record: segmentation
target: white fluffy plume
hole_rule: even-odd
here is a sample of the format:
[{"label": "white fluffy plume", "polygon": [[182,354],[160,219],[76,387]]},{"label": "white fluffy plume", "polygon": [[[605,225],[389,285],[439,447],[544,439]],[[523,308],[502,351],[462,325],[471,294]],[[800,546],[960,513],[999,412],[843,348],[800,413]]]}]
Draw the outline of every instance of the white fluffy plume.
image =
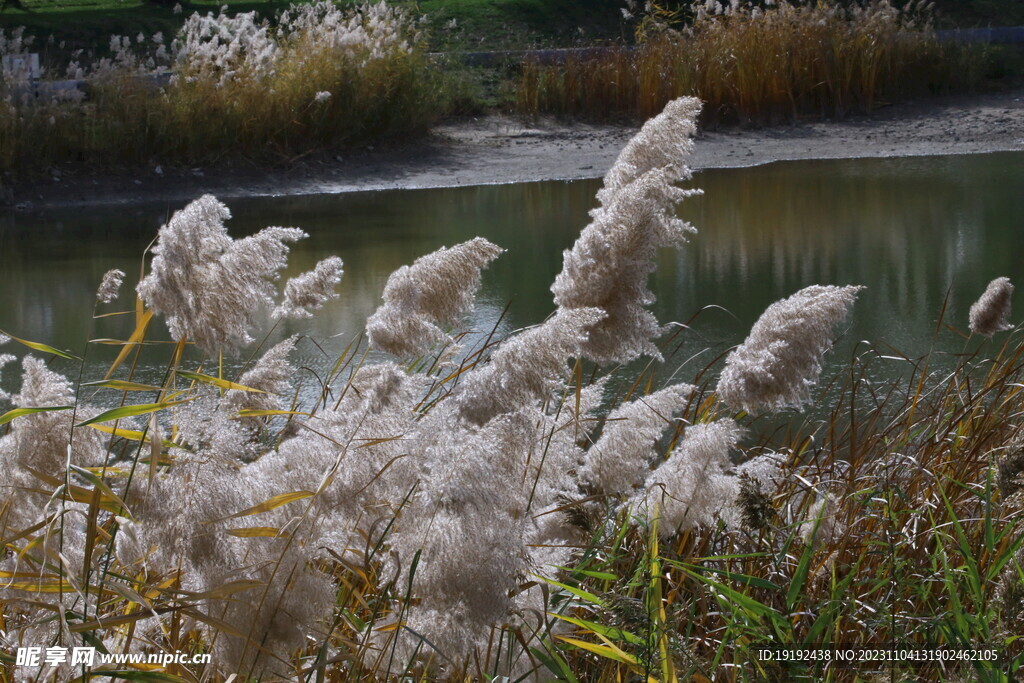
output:
[{"label": "white fluffy plume", "polygon": [[[422,434],[429,475],[403,515],[403,523],[390,540],[402,564],[403,586],[410,580],[420,600],[409,612],[407,624],[413,633],[426,638],[430,645],[419,643],[419,638],[406,639],[402,653],[403,664],[417,645],[427,656],[434,647],[447,659],[459,661],[487,636],[491,627],[506,618],[512,605],[510,595],[526,574],[528,566],[524,537],[529,519],[524,513],[529,491],[522,486],[521,457],[532,434],[519,415],[501,416],[480,428],[460,426],[438,415],[437,428]],[[412,563],[418,552],[418,564],[413,573]]]},{"label": "white fluffy plume", "polygon": [[680,98],[668,104],[663,112],[646,123],[623,151],[605,178],[604,188],[597,193],[601,205],[591,212],[593,222],[584,229],[574,246],[565,252],[563,269],[552,286],[555,303],[561,308],[600,308],[607,313],[606,319],[594,327],[583,351],[585,357],[600,363],[629,361],[643,354],[661,358],[652,340],[662,332],[653,314],[645,308],[655,300],[647,285],[648,276],[655,270],[654,260],[659,248],[680,246],[695,229],[688,223],[674,216],[676,203],[700,191],[679,189],[674,183],[691,177],[691,171],[682,161],[692,150],[692,136],[701,102],[695,98]]},{"label": "white fluffy plume", "polygon": [[[0,380],[2,380],[3,371],[5,366],[16,361],[16,356],[9,354],[0,354]],[[0,383],[0,401],[8,400],[10,398],[10,394],[4,391],[2,387],[2,383]],[[0,337],[0,345],[4,342]]]},{"label": "white fluffy plume", "polygon": [[313,270],[292,278],[286,283],[283,302],[272,311],[275,318],[312,318],[312,311],[318,310],[327,302],[338,297],[335,288],[341,280],[343,269],[343,260],[336,256],[332,256],[319,262]]},{"label": "white fluffy plume", "polygon": [[655,445],[660,436],[676,422],[675,415],[683,409],[695,389],[692,385],[681,384],[668,387],[619,406],[609,414],[601,437],[587,452],[583,466],[579,470],[580,482],[606,493],[631,492],[634,487],[642,483],[656,455]]},{"label": "white fluffy plume", "polygon": [[998,332],[1011,329],[1012,325],[1009,321],[1011,298],[1014,287],[1008,277],[1001,277],[991,281],[982,295],[971,307],[969,313],[969,322],[972,333],[990,337]]},{"label": "white fluffy plume", "polygon": [[101,303],[110,303],[117,299],[122,284],[125,276],[124,272],[118,269],[111,269],[104,274],[96,295],[97,300]]},{"label": "white fluffy plume", "polygon": [[[49,498],[40,488],[40,480],[33,470],[45,477],[61,477],[69,460],[74,465],[93,464],[102,460],[105,440],[99,432],[86,428],[76,428],[73,444],[68,443],[74,421],[71,410],[45,410],[14,419],[0,436],[0,469],[4,474],[0,484],[0,532],[21,528],[11,521],[16,518],[23,522],[33,519]],[[74,405],[75,399],[72,384],[66,377],[49,369],[43,361],[29,355],[22,359],[23,372],[20,392],[9,397],[15,408],[48,408]],[[79,420],[94,412],[90,407],[80,404],[76,415]],[[0,357],[0,364],[8,362],[9,357]]]},{"label": "white fluffy plume", "polygon": [[293,228],[269,227],[252,236],[237,240],[228,236],[224,221],[231,217],[228,208],[211,195],[205,195],[174,214],[168,223],[160,229],[150,272],[138,285],[138,293],[148,307],[165,317],[173,337],[191,339],[207,354],[215,354],[219,349],[236,347],[252,342],[250,331],[259,312],[272,304],[276,291],[274,283],[285,264],[289,249],[286,244],[306,237],[304,231]]},{"label": "white fluffy plume", "polygon": [[425,352],[432,345],[449,339],[442,326],[455,324],[473,305],[476,291],[479,287],[481,270],[502,253],[503,249],[480,237],[449,248],[445,247],[419,258],[410,266],[404,266],[391,274],[386,284],[383,296],[384,302],[367,321],[366,326],[370,347],[404,358],[415,357]]},{"label": "white fluffy plume", "polygon": [[754,325],[745,341],[728,356],[716,390],[719,398],[728,405],[751,413],[801,407],[810,400],[810,391],[819,378],[825,353],[831,348],[834,327],[844,321],[862,286],[825,286],[813,285],[769,306]]},{"label": "white fluffy plume", "polygon": [[594,307],[566,310],[561,310],[543,324],[517,334],[503,342],[488,364],[473,370],[457,389],[455,398],[460,416],[470,423],[482,425],[496,416],[530,406],[551,396],[567,373],[567,358],[578,354],[582,346],[587,341],[590,330],[606,316],[602,311]]},{"label": "white fluffy plume", "polygon": [[732,419],[723,419],[715,422],[698,424],[688,428],[681,442],[661,465],[647,477],[644,491],[633,499],[633,505],[650,520],[659,519],[659,534],[669,536],[678,530],[712,524],[716,518],[730,511],[739,491],[739,478],[725,473],[731,466],[729,454],[736,446],[742,434],[740,427]]}]

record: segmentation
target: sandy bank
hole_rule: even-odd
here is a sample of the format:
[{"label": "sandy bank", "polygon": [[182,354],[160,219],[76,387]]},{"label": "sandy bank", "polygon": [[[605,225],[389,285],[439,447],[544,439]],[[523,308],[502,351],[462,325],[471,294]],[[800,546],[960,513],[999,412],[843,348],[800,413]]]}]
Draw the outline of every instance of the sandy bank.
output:
[{"label": "sandy bank", "polygon": [[[501,115],[447,123],[422,142],[378,149],[370,147],[336,158],[299,161],[281,168],[188,169],[173,171],[154,166],[147,172],[119,178],[57,172],[50,180],[16,186],[5,201],[25,212],[45,206],[160,201],[180,204],[208,191],[222,198],[489,184],[543,180],[592,178],[602,176],[636,128],[632,126],[573,124],[551,120],[529,122]],[[761,164],[775,160],[953,154],[1024,150],[1024,87],[997,93],[928,99],[884,107],[865,117],[763,128],[735,128],[700,132],[691,164],[694,168],[732,167]]]}]

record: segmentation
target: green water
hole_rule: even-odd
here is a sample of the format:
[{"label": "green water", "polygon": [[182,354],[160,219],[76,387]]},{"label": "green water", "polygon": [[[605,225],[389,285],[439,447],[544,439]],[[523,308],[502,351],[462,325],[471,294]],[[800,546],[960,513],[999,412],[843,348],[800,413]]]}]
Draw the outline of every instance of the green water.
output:
[{"label": "green water", "polygon": [[[698,174],[693,181],[706,195],[687,200],[680,210],[700,231],[683,250],[661,252],[651,289],[659,296],[654,308],[661,322],[689,323],[665,369],[686,379],[726,348],[740,342],[765,306],[809,284],[862,284],[867,286],[837,347],[835,359],[846,360],[862,339],[914,356],[928,350],[945,299],[948,323],[964,331],[968,308],[992,278],[1005,275],[1024,285],[1024,153],[955,157],[789,162],[744,169],[710,170]],[[562,250],[570,246],[587,221],[599,180],[227,201],[235,217],[227,224],[235,237],[272,225],[298,226],[311,236],[294,249],[288,276],[308,269],[326,255],[338,254],[346,265],[339,298],[312,321],[279,329],[274,336],[303,332],[319,342],[302,344],[302,362],[317,372],[361,330],[364,319],[377,307],[388,274],[426,252],[481,235],[509,250],[485,274],[477,312],[467,325],[488,332],[508,303],[502,333],[539,322],[553,309],[549,287],[561,265]],[[160,204],[0,214],[0,330],[81,353],[86,337],[125,337],[132,327],[128,316],[90,320],[95,289],[106,269],[127,270],[131,287],[137,282],[142,251],[175,206]],[[141,368],[138,377],[158,378],[168,354],[163,347],[146,350],[154,362]],[[93,347],[86,376],[100,375],[115,349]],[[101,311],[130,309],[129,296]],[[940,344],[961,344],[953,332],[945,330]],[[15,373],[8,369],[4,385],[10,388]]]}]

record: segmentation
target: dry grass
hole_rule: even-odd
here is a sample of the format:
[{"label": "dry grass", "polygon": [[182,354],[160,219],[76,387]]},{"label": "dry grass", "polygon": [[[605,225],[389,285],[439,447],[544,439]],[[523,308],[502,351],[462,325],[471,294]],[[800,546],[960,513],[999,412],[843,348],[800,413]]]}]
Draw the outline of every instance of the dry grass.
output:
[{"label": "dry grass", "polygon": [[913,9],[899,11],[886,0],[873,0],[869,5],[848,10],[831,4],[791,4],[786,1],[771,9],[740,8],[717,14],[699,13],[687,30],[653,32],[633,50],[611,50],[599,58],[571,61],[563,67],[526,66],[520,80],[517,101],[518,111],[604,118],[624,116],[646,118],[660,111],[666,102],[683,95],[696,95],[704,101],[706,121],[781,121],[805,114],[829,116],[868,111],[890,99],[968,87],[979,82],[981,66],[978,56],[961,47],[937,41],[926,22]]},{"label": "dry grass", "polygon": [[[746,526],[690,531],[659,544],[657,530],[614,510],[606,500],[568,501],[561,513],[592,536],[558,584],[550,584],[549,614],[531,658],[542,675],[582,681],[617,681],[640,674],[644,680],[686,680],[699,674],[713,680],[789,679],[798,672],[822,680],[858,680],[885,667],[813,665],[797,669],[753,663],[752,651],[761,645],[998,645],[1005,656],[1000,666],[955,666],[944,673],[929,664],[914,674],[934,681],[960,675],[1000,681],[1017,669],[1024,656],[1013,638],[1020,626],[1021,557],[1019,455],[1024,356],[1024,336],[1018,330],[998,343],[986,342],[965,353],[909,359],[863,346],[819,393],[820,417],[781,423],[767,419],[751,421],[748,454],[771,450],[788,459],[778,487],[746,490]],[[6,551],[23,553],[27,571],[7,589],[7,598],[85,587],[101,598],[101,613],[84,619],[67,615],[73,631],[109,642],[131,642],[135,624],[155,613],[164,616],[166,651],[206,652],[211,632],[235,627],[202,612],[205,596],[188,594],[164,576],[124,575],[110,555],[119,520],[102,512],[121,509],[120,499],[68,472],[64,479],[41,479],[39,489],[89,506],[87,537],[93,557],[105,557],[101,573],[31,561],[36,529],[6,529]],[[311,680],[381,680],[406,666],[369,653],[365,629],[385,623],[413,597],[383,568],[390,523],[365,540],[365,565],[341,559],[320,567],[338,587],[330,634],[296,655],[293,666]],[[115,484],[133,476],[142,483],[150,466],[151,447],[127,437],[101,477]],[[504,649],[533,634],[495,629],[491,657],[466,664],[466,674],[482,680]],[[352,390],[346,379],[365,356],[355,346],[340,357],[324,383],[340,393]],[[435,377],[435,396],[486,353],[486,344],[469,355],[458,370],[440,373],[429,357],[415,367]],[[684,417],[692,423],[714,420],[718,405],[706,387],[692,399]],[[815,539],[808,536],[811,505],[824,494],[830,500]],[[621,385],[619,401],[644,391],[652,379],[642,372],[631,385]],[[171,665],[164,680],[195,680],[201,670]],[[281,419],[267,443],[274,444],[289,428]],[[681,425],[665,445],[665,452],[686,432]],[[415,680],[431,680],[429,669],[414,668]],[[259,591],[241,592],[234,599],[257,600]],[[575,382],[587,385],[589,372],[580,367]],[[9,658],[0,680],[14,680]],[[540,579],[523,576],[524,588]],[[173,355],[170,375],[182,357]],[[669,356],[673,339],[662,344]]]},{"label": "dry grass", "polygon": [[[101,169],[145,166],[149,164],[205,164],[228,160],[286,162],[313,152],[350,147],[390,138],[424,134],[444,110],[435,75],[428,69],[424,55],[400,56],[362,68],[325,56],[298,72],[286,72],[263,84],[234,83],[226,89],[209,82],[180,82],[162,89],[130,76],[93,83],[89,100],[75,104],[52,103],[0,110],[0,169],[32,172],[69,161]],[[315,101],[316,92],[331,91],[333,96],[325,102]]]},{"label": "dry grass", "polygon": [[[633,663],[614,662],[608,652],[600,665],[581,651],[562,655],[581,680],[612,681],[630,671],[662,680],[662,640],[679,681],[702,675],[714,680],[790,680],[796,675],[843,682],[890,674],[886,665],[845,667],[821,662],[792,666],[756,662],[755,649],[766,646],[835,645],[869,647],[996,646],[1002,655],[1001,662],[896,668],[897,675],[914,675],[916,680],[1011,680],[1024,658],[1024,651],[1014,637],[1020,628],[1021,556],[1020,448],[1021,380],[1024,375],[1024,340],[1019,331],[1000,345],[986,345],[953,358],[940,354],[910,360],[864,346],[821,394],[833,408],[820,420],[782,426],[765,424],[748,453],[761,449],[788,455],[787,473],[775,488],[745,490],[745,530],[718,529],[678,536],[659,548],[650,532],[619,516],[616,542],[587,548],[565,582],[578,590],[555,590],[566,614],[589,620],[577,623],[579,636],[595,643],[611,641],[634,659]],[[879,383],[878,368],[891,377],[893,364],[906,366],[901,378]],[[710,401],[697,398],[688,417],[696,421]],[[807,539],[817,514],[821,516],[817,538]],[[811,504],[827,495],[824,512]],[[605,522],[593,516],[586,521],[595,529]],[[811,479],[821,482],[814,493],[806,485]]]},{"label": "dry grass", "polygon": [[428,62],[423,45],[411,27],[401,26],[412,49],[388,49],[382,54],[371,54],[373,47],[329,46],[301,35],[281,46],[272,68],[232,65],[196,68],[191,58],[181,57],[173,65],[170,84],[140,66],[145,55],[125,56],[122,62],[86,74],[85,98],[80,101],[31,95],[25,84],[0,80],[0,170],[30,172],[67,162],[100,168],[117,168],[164,164],[211,164],[225,159],[283,163],[311,153],[366,144],[383,139],[418,135],[426,132],[444,111],[443,76]]},{"label": "dry grass", "polygon": [[[1011,680],[1024,661],[1020,643],[1022,566],[1024,328],[966,340],[961,353],[932,352],[918,359],[860,344],[814,389],[811,413],[756,418],[727,410],[716,394],[723,357],[676,386],[646,428],[637,403],[657,388],[655,363],[603,385],[601,369],[568,356],[588,353],[583,333],[603,320],[604,308],[562,308],[545,323],[496,340],[502,321],[476,335],[429,334],[436,346],[404,364],[367,362],[369,350],[355,339],[327,371],[289,365],[295,339],[283,341],[239,371],[226,370],[218,348],[252,338],[297,231],[277,228],[235,241],[226,234],[227,207],[206,196],[175,215],[161,231],[149,272],[128,310],[93,316],[102,335],[108,314],[136,321],[130,338],[84,342],[83,356],[98,356],[100,343],[121,348],[105,377],[83,383],[86,361],[41,344],[0,335],[4,350],[20,343],[79,381],[73,382],[36,358],[24,359],[22,388],[0,420],[0,542],[0,678],[31,675],[13,665],[17,646],[101,645],[115,652],[216,653],[213,665],[106,673],[131,680],[226,681],[233,670],[244,680],[356,681],[451,678],[585,681],[790,680],[797,676],[846,682],[901,674],[879,664],[841,668],[819,661],[794,670],[756,661],[758,647],[796,645],[998,647],[1002,661],[924,665],[912,674],[928,679]],[[566,258],[566,278],[593,273],[583,256],[612,230],[638,229],[606,261],[636,249],[681,196],[642,192],[654,179],[679,178],[697,102],[675,102],[628,145],[599,195],[605,207]],[[417,316],[443,326],[471,302],[481,267],[499,251],[484,241],[472,260],[460,248],[438,252],[389,280],[389,325]],[[756,371],[771,377],[791,363],[779,349],[825,332],[811,320],[790,329],[777,311],[761,319],[788,332],[771,336]],[[597,452],[634,460],[636,467],[601,484],[576,475]],[[643,303],[653,298],[633,275],[643,270],[643,253],[623,272],[592,287],[597,293],[628,289]],[[692,320],[644,354],[673,365]],[[946,320],[967,320],[969,311],[942,311],[934,331],[933,349],[951,347],[940,335],[963,335]],[[716,425],[736,435],[738,423],[747,434],[740,443],[711,444],[699,436]],[[165,315],[177,343],[151,343],[154,312]],[[726,471],[730,449],[758,467],[747,480]],[[150,386],[134,382],[140,365],[167,367],[162,381]],[[635,483],[674,498],[659,514]],[[808,389],[818,372],[787,377]],[[209,358],[193,359],[186,334]],[[692,517],[680,501],[701,501]],[[613,298],[609,309],[634,311]]]}]

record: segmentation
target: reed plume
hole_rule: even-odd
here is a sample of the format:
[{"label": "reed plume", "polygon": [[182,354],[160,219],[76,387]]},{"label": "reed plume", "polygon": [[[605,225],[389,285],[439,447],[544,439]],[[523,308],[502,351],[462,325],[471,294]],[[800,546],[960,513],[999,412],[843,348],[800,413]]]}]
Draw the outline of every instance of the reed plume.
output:
[{"label": "reed plume", "polygon": [[638,133],[633,136],[620,153],[616,161],[605,175],[602,189],[598,190],[597,199],[602,206],[610,204],[614,194],[649,171],[661,168],[672,168],[676,170],[678,180],[686,180],[693,177],[684,160],[693,152],[694,145],[692,139],[697,130],[697,120],[702,108],[702,102],[696,97],[682,97],[669,102],[661,113],[645,122]]},{"label": "reed plume", "polygon": [[192,340],[207,354],[213,355],[220,349],[232,349],[249,343],[253,340],[250,333],[260,312],[273,304],[276,293],[274,282],[285,265],[289,243],[307,237],[301,229],[271,227],[238,241],[229,237],[224,222],[231,216],[227,207],[211,195],[204,195],[175,214],[160,230],[149,273],[138,285],[138,293],[147,306],[165,317],[172,336]]},{"label": "reed plume", "polygon": [[675,423],[675,415],[685,407],[695,389],[692,385],[680,384],[669,387],[619,406],[608,415],[603,432],[599,440],[587,450],[585,461],[578,474],[581,483],[605,493],[631,493],[634,487],[643,482],[656,456],[655,445],[660,436]]},{"label": "reed plume", "polygon": [[691,178],[691,171],[682,161],[692,150],[691,137],[701,104],[696,98],[680,98],[668,104],[663,112],[646,123],[624,150],[606,176],[603,188],[598,192],[599,206],[591,212],[592,223],[585,228],[572,248],[564,252],[562,269],[551,289],[559,309],[598,308],[606,313],[605,319],[593,327],[581,351],[584,357],[599,363],[626,362],[644,354],[660,359],[660,354],[651,340],[663,332],[655,316],[645,308],[656,299],[646,284],[655,267],[654,259],[659,248],[680,246],[696,229],[675,216],[676,203],[700,191],[680,189],[674,183]]},{"label": "reed plume", "polygon": [[402,266],[388,278],[383,295],[384,302],[367,321],[366,328],[371,347],[402,358],[411,358],[422,354],[433,345],[451,340],[441,327],[455,324],[473,306],[476,291],[480,285],[481,270],[502,253],[502,249],[485,239],[477,238],[450,248],[443,248],[419,258],[410,266]]},{"label": "reed plume", "polygon": [[[435,649],[447,660],[460,661],[484,641],[492,626],[507,617],[512,606],[511,595],[528,568],[524,539],[528,517],[524,514],[528,495],[522,485],[519,454],[526,453],[532,431],[524,428],[523,415],[501,415],[478,428],[461,426],[455,414],[440,417],[429,432],[422,432],[428,476],[403,517],[404,523],[392,537],[392,547],[402,561],[402,575],[420,597],[419,605],[410,609],[407,624],[413,635],[399,633],[402,662],[409,660],[417,647],[425,657]],[[413,575],[411,560],[418,555],[419,560]]]},{"label": "reed plume", "polygon": [[[12,424],[8,432],[0,438],[0,468],[6,475],[3,487],[5,496],[15,496],[18,489],[23,489],[19,495],[33,496],[36,492],[38,480],[28,469],[32,469],[46,476],[62,476],[68,462],[77,465],[92,464],[101,460],[104,452],[102,434],[90,429],[76,429],[73,444],[70,440],[73,424],[72,411],[58,408],[74,406],[75,392],[69,379],[47,367],[44,362],[28,354],[22,360],[22,378],[20,391],[9,398],[16,408],[44,410],[20,418]],[[83,420],[95,413],[94,409],[83,403],[77,408],[77,418]]]},{"label": "reed plume", "polygon": [[1000,277],[991,281],[982,295],[971,307],[969,313],[969,325],[971,332],[987,337],[991,337],[998,332],[1012,329],[1013,325],[1009,321],[1011,301],[1011,297],[1014,287],[1008,277]]},{"label": "reed plume", "polygon": [[799,409],[810,400],[810,392],[821,373],[823,357],[831,347],[834,327],[843,321],[862,286],[823,286],[813,285],[769,306],[754,325],[745,341],[727,356],[716,390],[719,398],[731,407],[754,413],[792,408]]},{"label": "reed plume", "polygon": [[833,544],[844,532],[844,526],[838,519],[839,508],[834,497],[826,493],[817,499],[807,512],[806,519],[798,528],[798,534],[805,543],[816,546],[824,544]]},{"label": "reed plume", "polygon": [[113,269],[106,272],[97,291],[96,298],[101,303],[110,303],[119,297],[120,288],[123,282],[125,275],[123,271],[117,269]]},{"label": "reed plume", "polygon": [[[15,356],[11,354],[0,354],[0,383],[2,380],[3,370],[5,366],[16,361],[17,360]],[[5,392],[2,386],[2,382],[0,385],[0,401],[9,400],[12,396],[7,392]],[[2,344],[4,340],[0,338],[0,344]]]},{"label": "reed plume", "polygon": [[343,272],[343,262],[338,256],[332,256],[319,262],[314,269],[289,280],[285,286],[283,301],[273,311],[273,318],[292,318],[299,319],[312,317],[313,313],[329,301],[338,297],[335,288],[341,280]]},{"label": "reed plume", "polygon": [[550,397],[568,372],[567,359],[580,353],[593,327],[607,316],[602,310],[595,308],[561,309],[543,324],[516,334],[503,342],[486,365],[474,369],[455,390],[454,396],[459,416],[469,424],[482,425],[497,416],[531,406]]},{"label": "reed plume", "polygon": [[728,454],[735,449],[743,431],[732,419],[722,419],[711,423],[702,423],[688,427],[681,442],[657,468],[647,476],[643,491],[632,499],[630,504],[652,521],[659,518],[659,533],[665,538],[679,531],[713,524],[722,514],[730,514],[740,492],[739,477],[725,473],[732,465]]}]

